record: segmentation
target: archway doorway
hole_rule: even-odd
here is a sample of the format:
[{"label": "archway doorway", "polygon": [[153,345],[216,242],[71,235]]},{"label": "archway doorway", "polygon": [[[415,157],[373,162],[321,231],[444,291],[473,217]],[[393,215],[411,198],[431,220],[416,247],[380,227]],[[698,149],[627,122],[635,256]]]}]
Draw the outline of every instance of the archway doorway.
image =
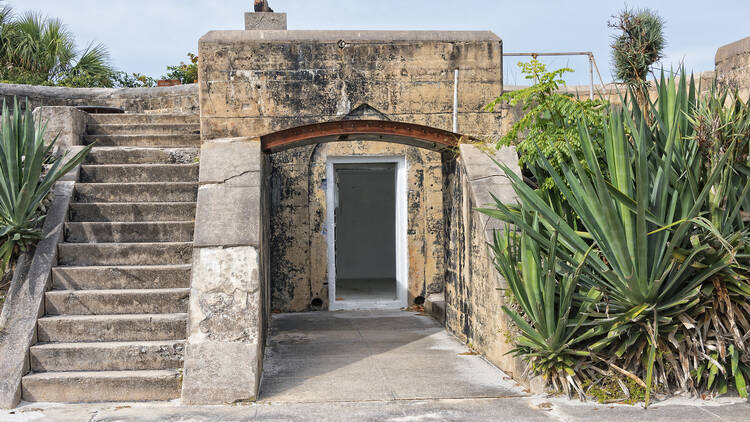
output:
[{"label": "archway doorway", "polygon": [[447,131],[413,124],[378,120],[346,120],[292,128],[261,137],[262,148],[268,155],[268,172],[271,258],[270,293],[271,309],[278,312],[355,309],[397,309],[420,303],[430,294],[442,292],[444,284],[443,157],[452,157],[461,136]]}]

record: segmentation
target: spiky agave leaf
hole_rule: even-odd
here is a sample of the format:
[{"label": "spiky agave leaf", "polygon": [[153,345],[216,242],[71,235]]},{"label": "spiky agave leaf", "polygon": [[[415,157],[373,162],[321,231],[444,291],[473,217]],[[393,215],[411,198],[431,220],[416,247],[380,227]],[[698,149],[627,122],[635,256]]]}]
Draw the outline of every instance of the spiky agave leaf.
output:
[{"label": "spiky agave leaf", "polygon": [[72,157],[54,157],[52,167],[45,172],[43,164],[50,149],[44,142],[44,127],[35,128],[29,105],[22,113],[16,98],[14,105],[14,112],[10,113],[7,104],[3,102],[2,135],[0,139],[0,233],[2,241],[0,248],[0,266],[5,270],[16,248],[27,250],[41,235],[41,222],[43,217],[39,215],[38,211],[42,201],[58,180],[81,162],[93,145],[89,145]]}]

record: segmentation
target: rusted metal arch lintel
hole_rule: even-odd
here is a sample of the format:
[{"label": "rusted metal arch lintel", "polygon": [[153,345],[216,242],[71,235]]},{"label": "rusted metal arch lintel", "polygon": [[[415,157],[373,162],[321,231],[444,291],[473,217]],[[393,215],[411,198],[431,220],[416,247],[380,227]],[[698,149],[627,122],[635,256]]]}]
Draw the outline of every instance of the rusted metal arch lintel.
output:
[{"label": "rusted metal arch lintel", "polygon": [[302,126],[271,133],[261,137],[261,145],[264,152],[275,152],[290,148],[316,143],[355,140],[371,140],[407,144],[434,150],[440,150],[457,147],[462,136],[452,132],[430,127],[408,123],[374,120],[348,120],[327,122]]}]

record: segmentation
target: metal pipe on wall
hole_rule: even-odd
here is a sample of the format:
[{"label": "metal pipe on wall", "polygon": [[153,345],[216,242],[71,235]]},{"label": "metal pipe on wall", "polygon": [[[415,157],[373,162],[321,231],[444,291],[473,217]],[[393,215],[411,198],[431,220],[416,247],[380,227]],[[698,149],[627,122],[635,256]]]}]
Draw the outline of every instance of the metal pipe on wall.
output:
[{"label": "metal pipe on wall", "polygon": [[458,89],[459,69],[457,68],[454,73],[454,90],[453,113],[453,132],[458,134]]}]

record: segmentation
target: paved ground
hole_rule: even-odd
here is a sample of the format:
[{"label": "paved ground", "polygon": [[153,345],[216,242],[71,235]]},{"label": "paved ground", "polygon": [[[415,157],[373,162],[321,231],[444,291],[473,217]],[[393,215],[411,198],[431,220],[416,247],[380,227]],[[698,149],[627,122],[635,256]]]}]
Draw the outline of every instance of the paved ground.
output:
[{"label": "paved ground", "polygon": [[275,315],[266,354],[260,398],[261,402],[319,402],[344,401],[514,397],[524,395],[515,383],[479,356],[468,354],[469,350],[449,334],[432,318],[401,311],[379,311],[375,312],[322,312]]},{"label": "paved ground", "polygon": [[335,312],[275,315],[267,353],[261,395],[258,403],[250,405],[187,407],[178,402],[158,403],[117,403],[86,405],[62,405],[26,403],[13,411],[0,411],[0,421],[80,421],[199,421],[206,420],[229,421],[407,421],[666,421],[750,421],[750,404],[743,400],[727,398],[710,401],[670,399],[643,410],[640,406],[602,405],[525,394],[519,386],[479,356],[467,354],[468,350],[428,317],[406,312]]}]

